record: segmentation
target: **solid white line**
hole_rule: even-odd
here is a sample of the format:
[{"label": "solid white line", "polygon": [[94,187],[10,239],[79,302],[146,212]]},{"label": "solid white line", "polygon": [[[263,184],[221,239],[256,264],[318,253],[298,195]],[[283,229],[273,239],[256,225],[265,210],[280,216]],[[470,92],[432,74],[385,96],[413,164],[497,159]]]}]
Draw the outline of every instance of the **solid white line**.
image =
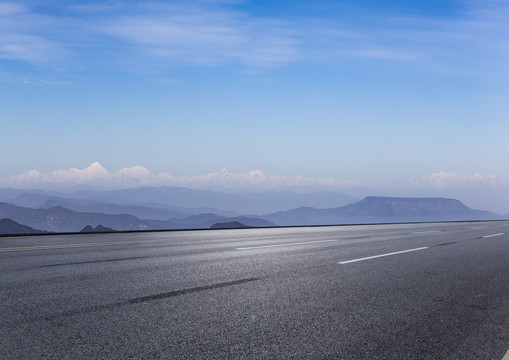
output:
[{"label": "solid white line", "polygon": [[399,254],[416,251],[421,250],[427,249],[430,247],[420,247],[422,248],[417,248],[406,250],[395,252],[389,253],[373,256],[362,258],[351,260],[346,261],[338,262],[338,264],[346,264],[361,261],[372,259],[376,258],[389,256]]},{"label": "solid white line", "polygon": [[284,244],[266,245],[262,246],[244,247],[238,248],[235,250],[245,250],[256,249],[267,248],[276,247],[293,246],[307,244],[323,243],[328,242],[336,242],[339,240],[323,240],[319,241],[312,241],[304,242],[288,243]]},{"label": "solid white line", "polygon": [[499,233],[495,234],[483,236],[483,238],[487,238],[499,236],[504,235],[504,233]]},{"label": "solid white line", "polygon": [[415,232],[410,233],[412,234],[422,234],[435,233],[442,232],[439,230],[435,230],[433,231],[429,231]]},{"label": "solid white line", "polygon": [[502,360],[509,360],[509,349],[505,355]]},{"label": "solid white line", "polygon": [[163,239],[159,239],[155,240],[143,240],[121,241],[112,242],[94,243],[84,243],[64,244],[46,245],[28,246],[20,247],[4,248],[0,248],[0,252],[26,251],[42,250],[65,249],[75,248],[96,247],[112,246],[131,245],[141,245],[147,243],[152,243],[163,242],[168,241]]}]

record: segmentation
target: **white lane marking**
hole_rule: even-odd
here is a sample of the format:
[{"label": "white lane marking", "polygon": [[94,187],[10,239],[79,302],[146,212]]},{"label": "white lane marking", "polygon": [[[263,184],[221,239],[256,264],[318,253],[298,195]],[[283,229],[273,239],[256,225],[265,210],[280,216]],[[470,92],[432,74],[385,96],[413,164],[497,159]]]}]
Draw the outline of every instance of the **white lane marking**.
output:
[{"label": "white lane marking", "polygon": [[158,239],[160,240],[144,240],[122,241],[111,242],[95,243],[83,243],[67,244],[45,245],[30,246],[18,247],[4,248],[0,248],[0,252],[26,251],[42,250],[63,249],[77,248],[94,247],[114,246],[129,245],[141,245],[147,243],[153,243],[164,242],[168,240]]},{"label": "white lane marking", "polygon": [[440,230],[434,230],[432,231],[427,231],[415,232],[410,233],[412,234],[422,234],[437,233],[442,231]]},{"label": "white lane marking", "polygon": [[480,226],[482,227],[472,227],[471,229],[475,230],[479,229],[483,229],[487,228],[484,226]]},{"label": "white lane marking", "polygon": [[338,264],[346,264],[361,261],[377,258],[382,257],[390,256],[405,253],[427,249],[430,247],[420,247],[422,248],[417,248],[406,250],[395,252],[378,255],[362,258],[350,260],[346,261],[338,262]]},{"label": "white lane marking", "polygon": [[505,355],[502,360],[509,360],[509,349]]},{"label": "white lane marking", "polygon": [[320,243],[331,242],[336,242],[339,240],[323,240],[319,241],[312,241],[304,242],[288,243],[284,244],[264,245],[260,246],[244,247],[238,248],[235,250],[248,250],[255,249],[268,248],[277,247],[292,246],[310,244]]},{"label": "white lane marking", "polygon": [[498,234],[494,234],[483,236],[483,238],[487,238],[499,236],[504,235],[504,233],[496,233]]}]

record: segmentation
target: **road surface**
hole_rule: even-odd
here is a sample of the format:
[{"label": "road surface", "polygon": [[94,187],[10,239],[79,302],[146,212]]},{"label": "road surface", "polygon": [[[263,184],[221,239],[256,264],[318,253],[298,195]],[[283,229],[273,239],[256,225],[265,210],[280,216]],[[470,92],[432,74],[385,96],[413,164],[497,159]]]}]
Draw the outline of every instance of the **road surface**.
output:
[{"label": "road surface", "polygon": [[130,233],[0,238],[0,299],[2,307],[0,329],[0,359],[420,359],[502,360],[509,348],[509,222],[459,222],[454,223],[408,224],[170,232]]}]

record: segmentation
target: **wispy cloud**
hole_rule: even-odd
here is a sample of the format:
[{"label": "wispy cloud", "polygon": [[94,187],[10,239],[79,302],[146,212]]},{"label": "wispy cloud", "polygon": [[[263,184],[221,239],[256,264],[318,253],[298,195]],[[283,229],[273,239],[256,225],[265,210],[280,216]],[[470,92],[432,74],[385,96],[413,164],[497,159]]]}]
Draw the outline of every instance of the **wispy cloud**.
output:
[{"label": "wispy cloud", "polygon": [[[458,3],[458,10],[447,17],[398,13],[384,13],[359,7],[352,18],[343,18],[335,22],[326,17],[308,21],[312,25],[305,34],[309,37],[301,41],[307,45],[315,39],[313,50],[318,59],[322,61],[335,61],[340,58],[352,57],[375,61],[413,63],[422,71],[434,72],[470,76],[499,76],[507,73],[507,65],[509,50],[509,3],[501,1],[486,1],[466,1]],[[307,60],[310,54],[304,51],[304,56]]]},{"label": "wispy cloud", "polygon": [[282,21],[254,17],[242,12],[221,8],[199,5],[195,3],[190,5],[152,6],[145,7],[141,15],[121,14],[113,17],[96,27],[96,31],[103,33],[134,47],[136,51],[151,56],[164,58],[171,60],[211,65],[232,62],[264,66],[294,60],[296,53],[295,46],[297,42],[294,31],[289,24]]},{"label": "wispy cloud", "polygon": [[425,67],[429,71],[447,71],[469,73],[495,72],[504,68],[509,52],[509,5],[504,1],[464,1],[462,10],[447,19],[403,14],[386,14],[382,15],[366,7],[360,8],[350,17],[336,13],[308,16],[301,14],[268,17],[249,12],[249,6],[238,6],[238,1],[137,2],[116,1],[99,4],[83,4],[53,3],[58,11],[46,10],[52,6],[32,7],[11,3],[0,3],[0,58],[21,61],[38,65],[66,61],[68,65],[81,62],[82,67],[124,59],[145,64],[170,66],[176,64],[211,66],[234,64],[257,68],[278,66],[298,61],[312,61],[333,62],[343,58],[363,58],[375,61],[403,61]]},{"label": "wispy cloud", "polygon": [[36,76],[21,75],[12,73],[6,73],[0,73],[0,82],[15,84],[20,84],[42,86],[46,86],[67,85],[71,83],[63,80],[50,80],[42,77]]},{"label": "wispy cloud", "polygon": [[476,174],[459,175],[455,173],[442,171],[430,175],[415,179],[410,179],[406,181],[406,186],[414,188],[428,188],[440,190],[449,189],[468,188],[472,189],[479,188],[492,188],[507,185],[506,181],[496,175],[483,174],[475,173]]},{"label": "wispy cloud", "polygon": [[51,12],[45,13],[38,9],[9,3],[0,3],[0,59],[15,60],[37,65],[47,65],[65,60],[90,64],[99,62],[86,53],[95,52],[111,59],[128,59],[146,64],[147,60],[163,63],[167,66],[178,63],[211,66],[229,63],[237,63],[252,67],[263,67],[277,65],[295,60],[298,55],[296,29],[283,20],[252,16],[245,12],[233,10],[231,3],[192,1],[187,2],[114,2],[105,4],[77,5],[61,4],[57,15]]},{"label": "wispy cloud", "polygon": [[29,63],[33,63],[38,64],[46,62],[53,58],[55,53],[59,50],[59,46],[39,36],[19,34],[14,34],[10,35],[0,36],[0,58],[25,61]]},{"label": "wispy cloud", "polygon": [[364,49],[345,51],[343,55],[354,57],[374,59],[391,60],[405,61],[418,60],[423,58],[416,53],[418,52],[413,52],[397,50],[385,48],[364,48]]},{"label": "wispy cloud", "polygon": [[14,3],[0,3],[0,16],[10,15],[24,12],[25,8],[22,6],[18,4]]},{"label": "wispy cloud", "polygon": [[39,65],[51,63],[60,59],[65,52],[64,47],[55,36],[51,29],[57,21],[54,17],[42,14],[33,13],[30,8],[18,4],[8,3],[0,3],[0,59],[17,60],[33,64]]}]

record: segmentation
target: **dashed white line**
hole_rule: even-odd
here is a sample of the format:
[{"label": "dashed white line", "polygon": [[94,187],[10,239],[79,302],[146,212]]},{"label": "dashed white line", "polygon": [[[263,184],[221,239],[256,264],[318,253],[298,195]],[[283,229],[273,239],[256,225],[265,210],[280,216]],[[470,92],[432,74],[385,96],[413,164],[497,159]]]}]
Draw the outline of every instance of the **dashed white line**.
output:
[{"label": "dashed white line", "polygon": [[283,244],[265,245],[260,246],[244,247],[238,248],[235,250],[247,250],[256,249],[269,248],[276,247],[293,246],[311,244],[321,243],[332,242],[336,242],[339,240],[322,240],[318,241],[313,241],[303,242],[289,243]]},{"label": "dashed white line", "polygon": [[484,229],[487,227],[484,226],[480,226],[482,227],[473,227],[470,229],[476,230],[480,229]]},{"label": "dashed white line", "polygon": [[504,235],[504,233],[496,233],[498,234],[494,234],[483,236],[483,238],[487,238],[499,236]]},{"label": "dashed white line", "polygon": [[339,262],[337,263],[340,264],[345,264],[362,261],[376,258],[390,256],[405,253],[427,249],[430,247],[420,247],[422,248],[417,248],[406,250],[395,252],[378,255],[367,257],[356,259]]},{"label": "dashed white line", "polygon": [[427,231],[415,232],[410,233],[412,234],[424,234],[437,233],[442,231],[438,230],[434,230],[432,231]]}]

